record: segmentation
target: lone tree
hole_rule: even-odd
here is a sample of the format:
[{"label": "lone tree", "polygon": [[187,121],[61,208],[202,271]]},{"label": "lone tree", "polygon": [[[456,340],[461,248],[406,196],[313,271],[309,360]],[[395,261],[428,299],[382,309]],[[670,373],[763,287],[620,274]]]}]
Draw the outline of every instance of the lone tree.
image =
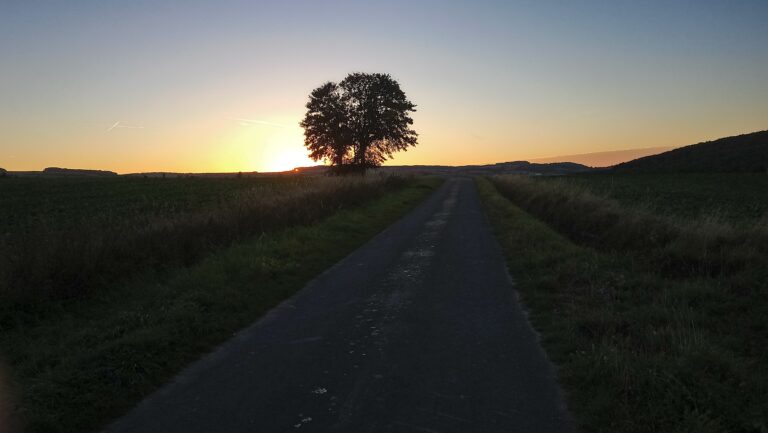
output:
[{"label": "lone tree", "polygon": [[415,105],[407,99],[396,80],[387,74],[352,73],[339,83],[327,82],[310,93],[306,116],[300,124],[305,130],[305,145],[310,152],[310,156],[314,161],[327,160],[336,173],[359,171],[364,173],[367,168],[378,167],[396,152],[417,144],[417,133],[409,127],[414,123],[409,112],[415,112]]}]

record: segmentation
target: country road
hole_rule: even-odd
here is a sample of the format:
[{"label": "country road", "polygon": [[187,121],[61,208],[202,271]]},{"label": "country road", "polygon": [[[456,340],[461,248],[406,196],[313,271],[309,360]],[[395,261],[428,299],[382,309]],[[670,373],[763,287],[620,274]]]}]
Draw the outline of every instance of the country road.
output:
[{"label": "country road", "polygon": [[105,430],[110,433],[277,432],[569,432],[574,431],[551,367],[519,304],[501,252],[482,209],[473,180],[458,178],[449,180],[413,211],[323,274],[291,298],[212,353],[189,367],[171,382]]}]

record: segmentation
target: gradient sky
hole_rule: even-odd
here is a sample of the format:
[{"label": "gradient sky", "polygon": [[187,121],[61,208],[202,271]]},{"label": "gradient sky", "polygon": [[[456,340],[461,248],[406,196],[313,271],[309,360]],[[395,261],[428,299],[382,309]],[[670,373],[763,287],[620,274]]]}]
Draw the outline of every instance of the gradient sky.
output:
[{"label": "gradient sky", "polygon": [[680,145],[768,128],[768,1],[491,1],[481,2],[394,1],[380,2],[303,0],[269,1],[108,1],[0,0],[0,166],[13,170],[37,170],[47,166],[98,168],[124,172],[149,171],[265,171],[307,165],[300,122],[309,91],[326,81],[338,81],[352,71],[391,73],[418,108],[414,117],[421,144],[390,161],[395,164],[457,164],[484,163],[631,148]]}]

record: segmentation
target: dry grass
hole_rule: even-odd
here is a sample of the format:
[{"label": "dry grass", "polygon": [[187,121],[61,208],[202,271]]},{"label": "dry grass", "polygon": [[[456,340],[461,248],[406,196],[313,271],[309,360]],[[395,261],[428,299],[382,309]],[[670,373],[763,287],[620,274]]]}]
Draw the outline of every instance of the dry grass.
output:
[{"label": "dry grass", "polygon": [[564,180],[552,180],[542,181],[522,176],[500,176],[492,180],[500,192],[519,206],[547,223],[576,242],[604,251],[632,253],[659,272],[671,277],[704,276],[735,276],[744,272],[751,273],[768,262],[768,225],[765,218],[752,224],[736,226],[713,214],[705,214],[695,218],[685,218],[652,210],[640,203],[630,207],[606,196],[598,195],[584,187],[575,186]]}]

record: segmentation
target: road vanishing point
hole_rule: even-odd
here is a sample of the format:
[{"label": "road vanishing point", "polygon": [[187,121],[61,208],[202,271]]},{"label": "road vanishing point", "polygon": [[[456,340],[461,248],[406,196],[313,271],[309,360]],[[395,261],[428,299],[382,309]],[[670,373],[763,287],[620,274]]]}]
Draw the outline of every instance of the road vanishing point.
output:
[{"label": "road vanishing point", "polygon": [[575,431],[552,368],[519,302],[501,250],[482,208],[474,182],[467,177],[449,179],[415,209],[210,354],[196,362],[105,430],[109,433],[372,432],[413,433],[475,432],[538,433]]}]

